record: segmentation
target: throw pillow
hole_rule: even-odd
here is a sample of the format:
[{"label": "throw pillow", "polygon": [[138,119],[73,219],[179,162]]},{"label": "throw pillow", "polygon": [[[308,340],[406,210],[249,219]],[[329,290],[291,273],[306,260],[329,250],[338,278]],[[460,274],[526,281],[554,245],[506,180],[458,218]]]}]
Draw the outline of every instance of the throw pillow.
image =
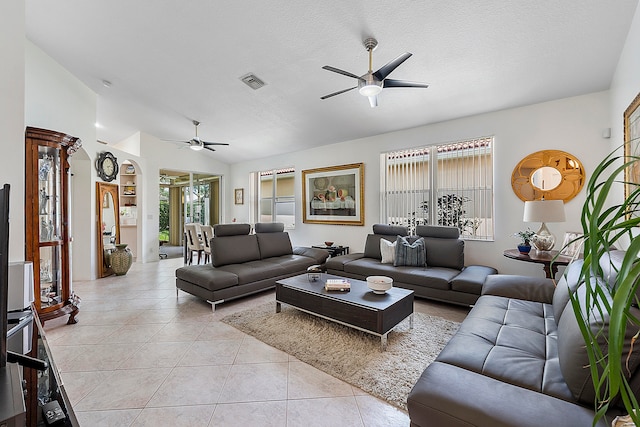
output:
[{"label": "throw pillow", "polygon": [[395,260],[396,242],[391,242],[381,237],[380,241],[381,263],[386,264],[394,264]]},{"label": "throw pillow", "polygon": [[405,237],[398,236],[396,242],[396,249],[394,266],[417,266],[424,267],[426,264],[426,251],[424,238],[420,237],[412,243]]}]

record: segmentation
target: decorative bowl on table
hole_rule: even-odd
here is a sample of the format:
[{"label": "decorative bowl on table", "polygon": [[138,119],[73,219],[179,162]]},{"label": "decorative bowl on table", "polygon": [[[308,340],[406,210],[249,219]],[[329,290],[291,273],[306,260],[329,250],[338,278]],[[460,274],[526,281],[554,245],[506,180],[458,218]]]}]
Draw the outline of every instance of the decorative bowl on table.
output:
[{"label": "decorative bowl on table", "polygon": [[384,294],[388,290],[392,288],[393,284],[393,279],[389,277],[385,276],[368,276],[366,279],[368,287],[376,294]]},{"label": "decorative bowl on table", "polygon": [[332,241],[325,241],[324,244],[328,247],[329,247],[333,246],[334,242]]}]

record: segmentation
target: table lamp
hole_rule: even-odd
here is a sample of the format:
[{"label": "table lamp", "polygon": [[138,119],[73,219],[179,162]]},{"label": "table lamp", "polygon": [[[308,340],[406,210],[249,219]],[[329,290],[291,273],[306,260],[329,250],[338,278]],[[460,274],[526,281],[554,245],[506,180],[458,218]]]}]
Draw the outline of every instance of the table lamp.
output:
[{"label": "table lamp", "polygon": [[539,251],[550,251],[554,246],[556,240],[554,235],[550,232],[545,223],[550,222],[565,222],[564,202],[561,200],[544,200],[525,201],[523,222],[541,222],[541,226],[532,240],[533,246]]}]

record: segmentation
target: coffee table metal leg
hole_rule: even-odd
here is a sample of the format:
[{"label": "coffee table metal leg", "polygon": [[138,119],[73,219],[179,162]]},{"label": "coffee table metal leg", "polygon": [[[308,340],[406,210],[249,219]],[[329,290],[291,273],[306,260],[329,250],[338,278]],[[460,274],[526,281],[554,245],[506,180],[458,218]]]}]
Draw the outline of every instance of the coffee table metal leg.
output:
[{"label": "coffee table metal leg", "polygon": [[281,304],[280,302],[276,302],[276,313],[280,313],[281,311]]},{"label": "coffee table metal leg", "polygon": [[410,314],[409,319],[410,325],[410,329],[413,329],[414,319],[414,314],[412,314],[414,313]]},{"label": "coffee table metal leg", "polygon": [[386,351],[387,347],[387,337],[388,333],[384,333],[386,334],[381,335],[381,345],[382,351]]}]

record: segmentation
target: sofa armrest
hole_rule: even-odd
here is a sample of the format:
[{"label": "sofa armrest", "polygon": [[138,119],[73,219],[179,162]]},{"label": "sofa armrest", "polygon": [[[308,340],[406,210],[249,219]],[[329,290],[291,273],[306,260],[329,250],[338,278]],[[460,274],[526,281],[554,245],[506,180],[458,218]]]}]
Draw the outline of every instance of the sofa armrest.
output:
[{"label": "sofa armrest", "polygon": [[[511,426],[528,427],[551,426],[583,427],[592,425],[594,414],[592,410],[575,404],[451,365],[433,361],[421,375],[407,399],[407,404],[412,426],[429,427],[447,426],[452,427],[502,427]],[[601,419],[596,427],[607,427],[606,423]]]},{"label": "sofa armrest", "polygon": [[348,254],[330,258],[326,263],[327,271],[332,270],[336,272],[344,271],[344,266],[352,261],[364,258],[365,254],[363,253],[351,253],[353,254]]},{"label": "sofa armrest", "polygon": [[524,300],[546,303],[551,303],[555,289],[553,279],[531,277],[518,275],[496,274],[487,276],[482,291],[482,295],[491,295]]},{"label": "sofa armrest", "polygon": [[306,247],[293,247],[293,254],[298,255],[305,256],[313,259],[319,264],[324,264],[328,258],[329,254],[326,250],[314,248]]}]

